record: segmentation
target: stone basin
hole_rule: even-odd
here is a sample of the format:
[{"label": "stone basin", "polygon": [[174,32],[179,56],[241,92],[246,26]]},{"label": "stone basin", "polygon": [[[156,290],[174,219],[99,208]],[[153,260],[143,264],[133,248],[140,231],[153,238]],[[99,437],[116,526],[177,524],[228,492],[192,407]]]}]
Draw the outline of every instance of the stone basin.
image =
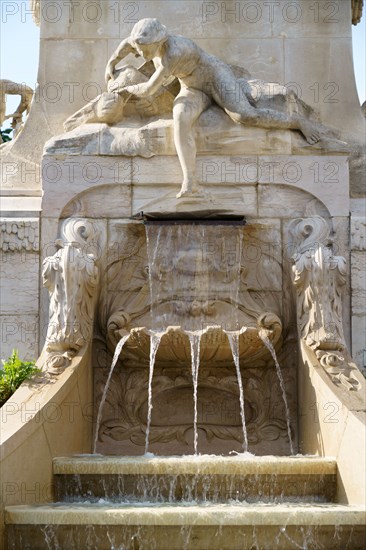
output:
[{"label": "stone basin", "polygon": [[188,331],[179,326],[170,326],[162,332],[155,332],[145,327],[137,327],[130,330],[121,329],[115,331],[113,340],[116,342],[121,338],[129,333],[129,337],[124,345],[121,356],[125,363],[131,365],[135,364],[148,367],[150,359],[150,346],[151,338],[155,334],[161,338],[156,356],[156,364],[164,366],[180,366],[190,364],[191,360],[191,345],[190,338],[195,335],[200,337],[200,366],[224,366],[233,362],[233,354],[229,339],[231,335],[237,335],[239,343],[239,359],[241,365],[255,366],[257,360],[269,355],[269,351],[260,336],[266,336],[274,348],[279,341],[282,330],[281,322],[277,316],[271,313],[262,315],[258,322],[257,326],[249,327],[242,327],[237,331],[228,331],[217,325],[210,326],[198,331]]}]

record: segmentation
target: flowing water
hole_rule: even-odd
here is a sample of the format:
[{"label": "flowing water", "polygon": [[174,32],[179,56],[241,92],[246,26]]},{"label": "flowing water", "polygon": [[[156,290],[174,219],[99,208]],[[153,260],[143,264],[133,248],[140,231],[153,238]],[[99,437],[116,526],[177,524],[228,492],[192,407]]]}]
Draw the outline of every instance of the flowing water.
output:
[{"label": "flowing water", "polygon": [[194,413],[194,421],[193,425],[194,431],[194,454],[197,455],[198,453],[198,435],[197,416],[198,390],[198,377],[200,361],[200,354],[201,332],[188,332],[190,342],[191,356],[191,364],[193,387]]},{"label": "flowing water", "polygon": [[[207,327],[220,324],[221,329],[237,330],[239,325],[239,297],[242,247],[242,227],[224,224],[188,222],[177,223],[151,222],[146,224],[147,244],[151,306],[151,320],[150,330],[157,333],[167,330],[169,326],[179,327],[188,336],[190,345],[190,357],[193,387],[194,417],[193,423],[194,435],[194,454],[198,453],[197,405],[198,397],[198,377],[200,366],[201,338]],[[241,414],[243,426],[245,452],[248,446],[245,426],[243,390],[239,367],[236,363],[240,393]],[[151,385],[155,356],[150,358],[149,395],[149,404],[151,401]],[[220,319],[216,317],[220,309]]]},{"label": "flowing water", "polygon": [[96,448],[98,440],[99,430],[103,409],[107,395],[108,390],[115,366],[117,363],[120,354],[125,343],[128,339],[130,335],[128,334],[122,337],[118,343],[115,350],[110,370],[104,389],[98,411],[96,423],[94,442],[93,449],[93,453],[96,453]]},{"label": "flowing water", "polygon": [[243,451],[248,453],[248,441],[246,425],[245,414],[245,408],[244,393],[241,373],[240,368],[239,351],[239,331],[234,332],[226,332],[229,341],[232,352],[234,363],[236,368],[237,378],[239,389],[240,411],[242,423],[243,431]]},{"label": "flowing water", "polygon": [[292,440],[291,429],[290,414],[286,394],[285,386],[283,378],[281,369],[277,359],[276,353],[274,348],[268,337],[263,331],[259,331],[259,335],[261,339],[271,354],[275,364],[276,370],[280,385],[284,404],[286,413],[286,417],[287,429],[290,447],[290,451],[291,455],[295,455]]},{"label": "flowing water", "polygon": [[[187,331],[196,331],[215,324],[219,324],[228,330],[238,329],[238,311],[237,306],[240,281],[242,242],[242,228],[226,225],[185,222],[168,224],[152,222],[146,224],[147,247],[151,304],[151,329],[155,331],[165,330],[169,326],[178,326]],[[220,318],[217,318],[218,304],[220,308]]]},{"label": "flowing water", "polygon": [[156,355],[163,333],[156,333],[152,332],[150,336],[150,353],[149,370],[148,393],[148,408],[147,423],[145,441],[145,453],[149,452],[148,451],[149,441],[150,428],[151,424],[152,407],[152,384],[154,369]]},{"label": "flowing water", "polygon": [[150,302],[150,307],[151,323],[153,327],[154,325],[153,316],[154,310],[153,306],[155,298],[153,281],[154,279],[153,273],[157,260],[160,243],[160,240],[163,227],[161,226],[157,228],[157,232],[152,230],[147,226],[145,226],[146,241],[148,258],[148,272],[149,280]]}]

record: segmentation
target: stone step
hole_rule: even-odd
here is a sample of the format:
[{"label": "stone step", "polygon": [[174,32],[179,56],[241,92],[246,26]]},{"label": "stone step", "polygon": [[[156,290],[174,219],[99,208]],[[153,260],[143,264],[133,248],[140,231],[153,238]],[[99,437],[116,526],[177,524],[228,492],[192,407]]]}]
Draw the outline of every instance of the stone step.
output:
[{"label": "stone step", "polygon": [[229,457],[208,456],[158,457],[118,457],[91,455],[55,459],[53,464],[55,493],[55,501],[74,501],[86,499],[90,500],[104,498],[117,502],[124,501],[171,502],[181,501],[226,502],[230,500],[253,502],[331,502],[335,500],[336,486],[336,460],[328,458],[295,456],[296,457],[257,457],[248,454]]},{"label": "stone step", "polygon": [[366,536],[366,513],[363,507],[332,504],[306,505],[264,505],[241,504],[181,505],[114,505],[106,501],[102,504],[56,504],[40,506],[11,506],[6,509],[7,539],[8,548],[15,550],[40,550],[54,548],[61,550],[79,550],[95,548],[102,550],[116,548],[127,550],[179,550],[183,549],[200,550],[240,550],[259,548],[263,550],[284,550],[296,548],[314,548],[328,550],[363,550]]}]

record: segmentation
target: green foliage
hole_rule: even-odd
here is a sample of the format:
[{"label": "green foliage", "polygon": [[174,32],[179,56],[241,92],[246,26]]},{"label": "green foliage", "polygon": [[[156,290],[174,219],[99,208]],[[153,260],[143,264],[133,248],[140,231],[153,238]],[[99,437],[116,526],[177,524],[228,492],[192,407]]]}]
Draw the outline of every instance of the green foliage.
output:
[{"label": "green foliage", "polygon": [[2,137],[3,142],[8,142],[12,140],[12,138],[10,135],[13,130],[12,128],[8,128],[4,130],[1,130],[0,128],[1,139]]},{"label": "green foliage", "polygon": [[0,407],[4,404],[21,384],[24,380],[29,379],[34,375],[41,371],[35,365],[35,361],[23,361],[19,359],[17,350],[13,350],[12,354],[6,361],[2,360],[3,365],[0,371]]}]

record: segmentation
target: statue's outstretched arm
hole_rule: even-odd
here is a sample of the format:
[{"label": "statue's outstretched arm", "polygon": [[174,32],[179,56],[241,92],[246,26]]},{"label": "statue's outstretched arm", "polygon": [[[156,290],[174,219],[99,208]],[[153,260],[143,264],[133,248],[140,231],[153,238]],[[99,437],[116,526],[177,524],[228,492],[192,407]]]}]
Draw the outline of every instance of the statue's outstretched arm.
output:
[{"label": "statue's outstretched arm", "polygon": [[122,41],[118,47],[112,55],[107,64],[105,75],[105,79],[107,84],[110,79],[113,78],[114,69],[117,64],[129,54],[135,52],[135,50],[129,41],[129,37]]},{"label": "statue's outstretched arm", "polygon": [[148,97],[154,95],[164,83],[171,75],[168,69],[162,66],[160,66],[154,73],[148,81],[146,82],[134,85],[128,86],[125,89],[127,92],[138,97]]}]

